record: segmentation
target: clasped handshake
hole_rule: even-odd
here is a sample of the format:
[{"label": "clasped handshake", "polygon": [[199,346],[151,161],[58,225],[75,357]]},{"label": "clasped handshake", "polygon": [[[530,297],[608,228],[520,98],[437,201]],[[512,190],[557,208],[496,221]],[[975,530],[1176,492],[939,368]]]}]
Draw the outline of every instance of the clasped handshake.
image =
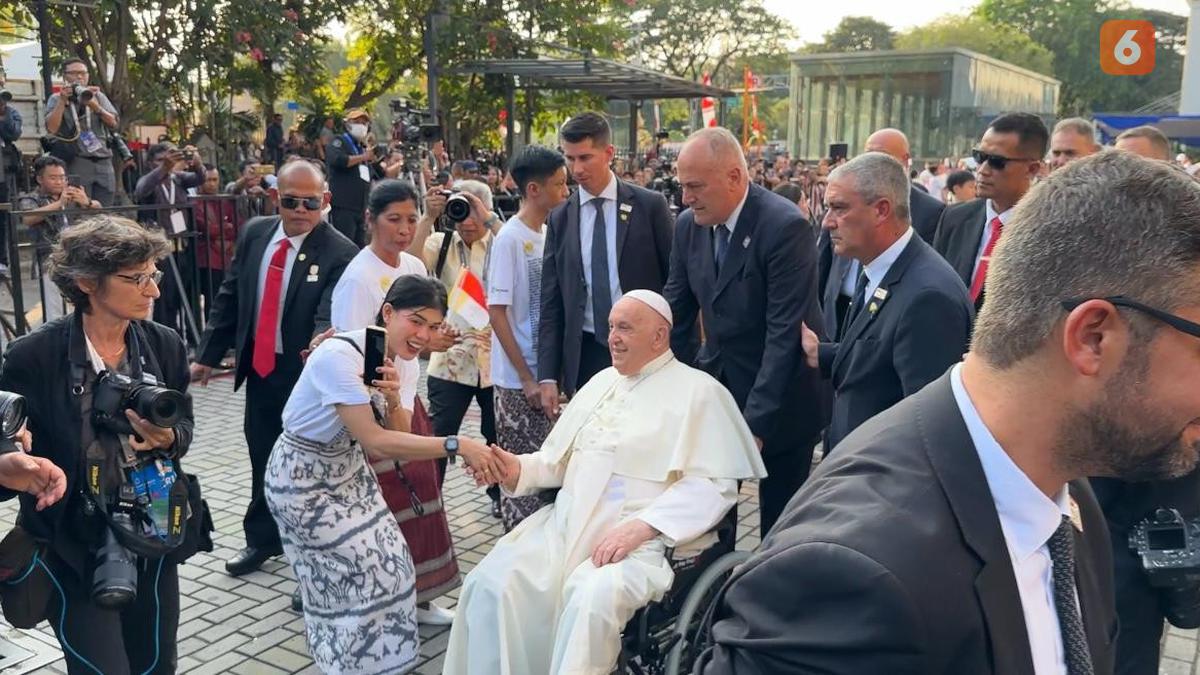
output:
[{"label": "clasped handshake", "polygon": [[490,446],[474,441],[469,441],[460,437],[460,454],[466,462],[465,470],[478,486],[498,484],[510,492],[515,489],[521,473],[521,466],[518,457],[495,445]]}]

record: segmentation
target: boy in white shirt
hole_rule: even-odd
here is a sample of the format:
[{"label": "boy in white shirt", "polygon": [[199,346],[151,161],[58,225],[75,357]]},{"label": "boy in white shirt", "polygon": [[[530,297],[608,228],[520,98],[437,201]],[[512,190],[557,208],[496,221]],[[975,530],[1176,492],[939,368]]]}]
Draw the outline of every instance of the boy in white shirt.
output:
[{"label": "boy in white shirt", "polygon": [[[568,198],[566,162],[560,153],[542,146],[530,145],[519,151],[510,163],[510,172],[521,197],[521,209],[502,227],[494,242],[487,294],[492,329],[491,372],[495,402],[497,442],[509,452],[523,454],[537,451],[552,427],[552,420],[541,410],[536,358],[545,221],[550,211]],[[536,496],[513,498],[502,496],[501,505],[502,521],[507,532],[544,504],[543,498]]]}]

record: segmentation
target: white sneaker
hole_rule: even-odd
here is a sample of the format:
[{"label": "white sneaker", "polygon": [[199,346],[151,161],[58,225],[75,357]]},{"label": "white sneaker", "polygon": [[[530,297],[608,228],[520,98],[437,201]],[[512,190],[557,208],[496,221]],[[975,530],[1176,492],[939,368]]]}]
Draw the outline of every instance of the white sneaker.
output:
[{"label": "white sneaker", "polygon": [[416,617],[419,624],[435,626],[447,626],[452,624],[455,616],[455,611],[443,608],[431,602],[426,610],[418,607],[416,611]]}]

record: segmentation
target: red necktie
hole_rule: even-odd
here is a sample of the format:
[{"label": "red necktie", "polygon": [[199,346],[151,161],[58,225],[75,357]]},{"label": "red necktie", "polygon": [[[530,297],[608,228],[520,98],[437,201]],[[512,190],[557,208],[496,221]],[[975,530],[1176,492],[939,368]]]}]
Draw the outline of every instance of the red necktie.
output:
[{"label": "red necktie", "polygon": [[284,268],[290,243],[290,239],[284,238],[279,242],[279,246],[270,259],[260,306],[258,322],[254,342],[252,361],[253,370],[261,377],[265,378],[274,370],[276,362],[276,330],[279,319]]},{"label": "red necktie", "polygon": [[991,233],[978,264],[970,289],[971,302],[977,302],[982,291],[993,250],[1001,235],[1003,224],[998,216],[991,221]]}]

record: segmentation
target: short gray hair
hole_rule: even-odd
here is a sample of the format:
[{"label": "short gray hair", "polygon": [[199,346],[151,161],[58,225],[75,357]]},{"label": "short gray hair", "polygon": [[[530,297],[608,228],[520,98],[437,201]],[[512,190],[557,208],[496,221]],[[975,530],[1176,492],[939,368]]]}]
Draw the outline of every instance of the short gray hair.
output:
[{"label": "short gray hair", "polygon": [[489,186],[485,183],[475,180],[459,180],[454,182],[452,187],[457,190],[469,193],[478,198],[483,204],[486,209],[490,211],[493,209],[493,194]]},{"label": "short gray hair", "polygon": [[1096,144],[1096,129],[1093,123],[1081,117],[1071,117],[1060,121],[1054,126],[1052,134],[1056,134],[1062,131],[1070,131],[1076,134],[1084,137]]},{"label": "short gray hair", "polygon": [[1162,160],[1169,161],[1171,157],[1171,151],[1170,140],[1162,131],[1155,127],[1150,125],[1143,125],[1128,129],[1120,133],[1115,140],[1119,141],[1126,138],[1144,138],[1148,140],[1160,154]]},{"label": "short gray hair", "polygon": [[[1067,165],[1038,184],[1019,202],[990,261],[985,301],[975,327],[972,351],[996,368],[1005,369],[1036,353],[1046,342],[1064,316],[1063,300],[1124,295],[1168,312],[1193,299],[1197,284],[1188,282],[1200,260],[1200,185],[1169,165],[1117,152],[1101,152]],[[1125,312],[1139,345],[1146,345],[1160,325],[1141,315]]]},{"label": "short gray hair", "polygon": [[171,252],[170,244],[160,230],[151,230],[127,218],[109,214],[99,214],[72,225],[63,231],[49,255],[49,272],[51,279],[67,299],[78,308],[84,310],[90,309],[89,297],[77,283],[84,279],[101,286],[107,277],[125,268],[161,259]]},{"label": "short gray hair", "polygon": [[696,143],[704,143],[714,158],[728,155],[735,158],[744,174],[748,174],[748,169],[744,151],[741,144],[731,131],[723,127],[706,127],[692,133],[685,141],[685,145]]},{"label": "short gray hair", "polygon": [[885,198],[891,203],[896,217],[906,223],[910,223],[910,208],[909,199],[911,186],[906,169],[899,161],[887,154],[880,152],[868,152],[859,155],[834,169],[829,176],[830,181],[844,177],[852,179],[855,191],[864,201],[872,202]]}]

